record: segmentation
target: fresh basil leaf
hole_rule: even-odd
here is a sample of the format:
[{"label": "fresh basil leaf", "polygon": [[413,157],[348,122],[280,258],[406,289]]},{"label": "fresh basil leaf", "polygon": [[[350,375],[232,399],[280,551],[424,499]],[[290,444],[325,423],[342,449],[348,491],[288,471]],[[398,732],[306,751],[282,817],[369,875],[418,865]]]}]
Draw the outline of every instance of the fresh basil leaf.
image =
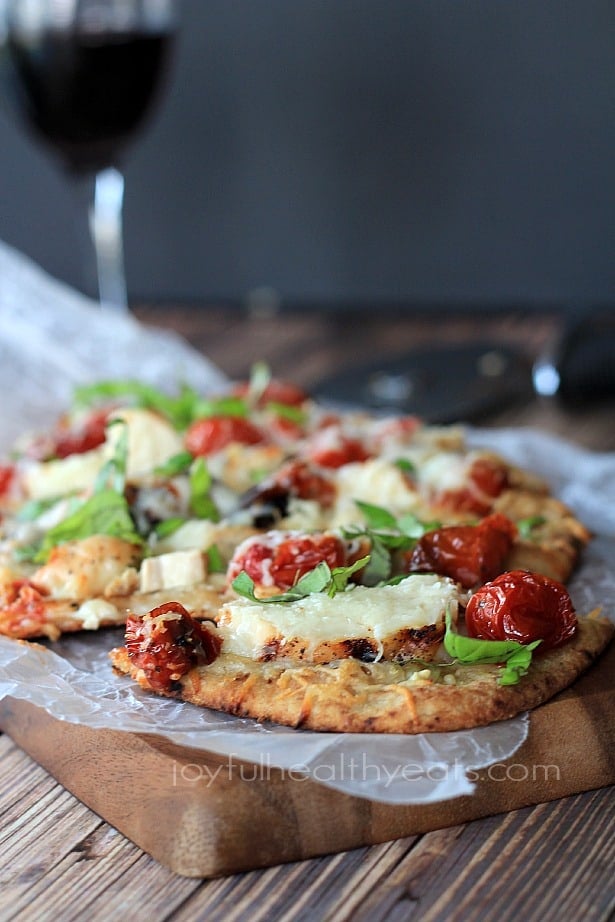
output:
[{"label": "fresh basil leaf", "polygon": [[385,581],[390,577],[392,569],[392,564],[390,551],[385,542],[375,533],[370,533],[370,552],[367,564],[362,577],[362,584],[369,586],[374,586]]},{"label": "fresh basil leaf", "polygon": [[343,592],[347,590],[347,585],[351,576],[358,571],[365,568],[369,564],[370,556],[368,555],[348,566],[336,567],[331,572],[331,577],[329,585],[326,588],[328,596],[332,598],[339,592]]},{"label": "fresh basil leaf", "polygon": [[405,513],[398,518],[397,523],[398,528],[405,536],[418,539],[428,532],[432,531],[440,527],[440,523],[435,521],[427,523],[422,521],[418,517],[411,513]]},{"label": "fresh basil leaf", "polygon": [[500,685],[508,685],[517,684],[521,676],[525,675],[529,668],[532,657],[532,652],[542,641],[538,640],[526,645],[520,645],[519,651],[512,653],[506,661],[504,670],[500,676],[498,681]]},{"label": "fresh basil leaf", "polygon": [[546,522],[546,517],[539,515],[535,515],[521,520],[516,523],[519,535],[525,539],[531,539],[534,529],[541,526]]},{"label": "fresh basil leaf", "polygon": [[236,594],[255,602],[266,601],[257,598],[254,591],[255,583],[245,570],[242,570],[233,580],[231,585]]},{"label": "fresh basil leaf", "polygon": [[269,401],[266,405],[265,409],[272,412],[277,416],[290,422],[300,425],[306,422],[307,418],[306,412],[300,407],[275,401]]},{"label": "fresh basil leaf", "polygon": [[425,523],[411,512],[405,513],[397,517],[385,508],[355,499],[355,504],[362,513],[366,521],[368,530],[378,531],[380,537],[385,538],[381,531],[383,529],[387,530],[395,535],[415,539],[420,537],[427,532],[440,527],[440,522]]},{"label": "fresh basil leaf", "polygon": [[79,540],[96,535],[104,535],[113,536],[137,545],[143,545],[143,539],[136,531],[125,498],[114,490],[107,489],[95,493],[70,515],[47,532],[34,559],[38,562],[45,562],[51,549],[57,545],[73,540]]},{"label": "fresh basil leaf", "polygon": [[248,413],[248,406],[245,399],[234,396],[225,396],[211,399],[204,398],[200,398],[194,407],[194,419],[201,419],[220,416],[247,417]]},{"label": "fresh basil leaf", "polygon": [[403,472],[412,474],[416,472],[416,466],[413,462],[406,458],[400,457],[394,461],[395,466],[399,468]]},{"label": "fresh basil leaf", "polygon": [[326,591],[329,596],[333,597],[339,592],[347,591],[347,585],[350,578],[354,573],[366,566],[369,558],[365,557],[346,567],[337,567],[331,570],[326,562],[322,561],[313,569],[302,576],[293,587],[285,592],[264,598],[257,598],[254,591],[254,582],[244,570],[232,581],[232,587],[236,593],[256,602],[269,603],[277,603],[297,601],[312,594]]},{"label": "fresh basil leaf", "polygon": [[177,396],[170,396],[154,387],[135,380],[111,380],[76,388],[75,399],[78,404],[86,405],[103,400],[111,401],[120,398],[131,398],[137,406],[153,410],[164,416],[177,430],[184,430],[195,420],[206,416],[219,415],[247,415],[245,401],[232,397],[224,397],[213,400],[207,400],[186,384],[182,386]]},{"label": "fresh basil leaf", "polygon": [[458,662],[464,664],[504,664],[504,669],[498,680],[499,684],[505,685],[516,684],[521,676],[527,673],[532,657],[532,652],[541,642],[540,640],[524,645],[512,640],[496,641],[467,637],[453,631],[450,611],[446,611],[446,629],[444,637],[444,646],[448,654]]},{"label": "fresh basil leaf", "polygon": [[200,457],[195,460],[190,470],[190,507],[192,512],[199,518],[215,521],[219,521],[219,514],[216,506],[210,495],[210,491],[212,484],[211,476],[203,458]]},{"label": "fresh basil leaf", "polygon": [[289,592],[297,592],[299,598],[303,598],[313,593],[317,593],[327,589],[331,580],[332,573],[327,563],[323,560],[313,569],[304,574],[297,582]]},{"label": "fresh basil leaf", "polygon": [[164,464],[160,465],[154,469],[153,473],[158,476],[168,478],[184,473],[188,470],[194,459],[192,454],[187,451],[183,451],[169,458]]},{"label": "fresh basil leaf", "polygon": [[75,399],[78,404],[87,405],[102,399],[111,400],[121,397],[129,397],[134,399],[137,405],[158,411],[179,427],[180,419],[185,411],[185,404],[188,392],[184,390],[179,398],[170,397],[154,387],[135,380],[109,380],[79,387],[75,390]]},{"label": "fresh basil leaf", "polygon": [[156,536],[160,539],[168,537],[177,531],[185,523],[186,519],[179,517],[172,517],[156,524],[153,529]]},{"label": "fresh basil leaf", "polygon": [[226,572],[226,566],[219,548],[214,544],[209,547],[206,552],[207,562],[207,568],[209,573],[222,573]]},{"label": "fresh basil leaf", "polygon": [[355,500],[355,504],[363,515],[369,528],[374,529],[380,529],[384,528],[397,529],[397,520],[395,516],[386,509],[382,507],[358,500]]},{"label": "fresh basil leaf", "polygon": [[252,601],[262,603],[277,603],[297,601],[313,593],[322,591],[328,587],[331,581],[331,570],[326,562],[321,562],[314,569],[303,575],[291,589],[279,594],[260,599],[254,593],[254,582],[245,571],[241,571],[232,583],[232,587],[237,594],[247,598]]}]

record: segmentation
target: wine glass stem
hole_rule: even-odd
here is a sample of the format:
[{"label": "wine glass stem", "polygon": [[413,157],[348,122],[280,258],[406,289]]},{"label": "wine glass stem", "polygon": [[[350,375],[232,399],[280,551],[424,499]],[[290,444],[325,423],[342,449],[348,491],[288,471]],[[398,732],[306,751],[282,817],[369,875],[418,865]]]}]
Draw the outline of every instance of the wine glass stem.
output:
[{"label": "wine glass stem", "polygon": [[89,223],[96,256],[99,296],[102,306],[108,306],[119,311],[128,311],[128,303],[124,265],[123,232],[123,216],[124,176],[116,169],[111,167],[96,173],[93,202],[90,207]]}]

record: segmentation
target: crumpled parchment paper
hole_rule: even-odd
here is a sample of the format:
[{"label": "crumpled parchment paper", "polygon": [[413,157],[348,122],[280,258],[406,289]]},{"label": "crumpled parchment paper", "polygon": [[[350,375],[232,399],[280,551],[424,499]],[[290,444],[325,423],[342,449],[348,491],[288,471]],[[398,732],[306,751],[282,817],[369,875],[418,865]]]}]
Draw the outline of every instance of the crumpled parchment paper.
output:
[{"label": "crumpled parchment paper", "polygon": [[[413,736],[393,735],[327,734],[266,725],[146,694],[124,677],[114,676],[106,653],[123,640],[121,630],[67,636],[56,643],[32,646],[0,637],[0,699],[7,694],[46,709],[53,717],[93,727],[162,735],[179,744],[199,750],[224,755],[230,767],[234,760],[249,760],[257,773],[279,767],[291,777],[306,777],[349,794],[390,803],[418,804],[445,800],[473,792],[472,772],[510,758],[528,736],[528,715],[470,731]],[[0,388],[3,395],[0,423],[0,450],[5,450],[24,429],[44,426],[68,404],[74,384],[110,377],[135,377],[164,388],[173,382],[185,381],[208,392],[225,385],[224,375],[174,334],[143,329],[134,318],[107,312],[46,275],[24,257],[0,244]],[[541,473],[598,535],[570,589],[579,611],[588,611],[601,604],[615,612],[615,454],[597,455],[532,430],[478,431],[469,432],[470,441],[500,450],[511,460]]]}]

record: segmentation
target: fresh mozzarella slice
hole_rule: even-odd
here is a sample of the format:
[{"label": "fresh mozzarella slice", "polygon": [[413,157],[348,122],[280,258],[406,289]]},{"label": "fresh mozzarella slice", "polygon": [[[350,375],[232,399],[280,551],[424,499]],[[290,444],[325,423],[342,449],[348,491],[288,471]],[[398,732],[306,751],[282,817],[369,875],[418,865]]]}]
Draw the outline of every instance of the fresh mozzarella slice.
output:
[{"label": "fresh mozzarella slice", "polygon": [[279,657],[308,662],[327,662],[351,656],[368,661],[387,659],[405,659],[415,655],[427,660],[432,656],[444,632],[444,620],[447,607],[455,614],[460,597],[457,585],[451,580],[431,574],[416,574],[397,584],[371,588],[359,586],[330,598],[326,593],[314,593],[301,600],[290,602],[257,602],[241,599],[224,603],[216,619],[223,641],[223,651],[258,660],[267,660]]},{"label": "fresh mozzarella slice", "polygon": [[416,510],[419,497],[400,468],[395,464],[380,457],[363,462],[345,465],[338,470],[336,480],[338,492],[336,502],[332,512],[330,527],[337,527],[362,521],[362,517],[356,506],[356,500],[385,507],[395,515]]}]

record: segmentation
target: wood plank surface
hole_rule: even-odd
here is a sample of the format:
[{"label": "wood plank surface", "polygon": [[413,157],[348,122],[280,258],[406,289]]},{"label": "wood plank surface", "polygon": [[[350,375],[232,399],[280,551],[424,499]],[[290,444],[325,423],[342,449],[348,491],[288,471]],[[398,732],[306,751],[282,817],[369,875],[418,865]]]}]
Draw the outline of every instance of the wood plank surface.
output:
[{"label": "wood plank surface", "polygon": [[[179,876],[155,861],[67,792],[6,736],[0,736],[0,921],[37,922],[41,920],[143,920],[148,922],[225,920],[332,920],[420,920],[424,922],[508,922],[559,922],[563,919],[606,922],[615,912],[614,857],[615,799],[609,787],[353,851],[203,881]],[[267,360],[275,373],[309,386],[345,365],[366,361],[379,353],[393,356],[427,344],[495,340],[521,350],[530,361],[557,332],[557,317],[520,314],[442,317],[343,312],[338,318],[309,311],[281,316],[247,314],[222,306],[203,309],[151,305],[136,312],[146,322],[179,330],[232,377],[244,377],[255,358]],[[615,401],[575,409],[530,397],[524,404],[504,407],[480,424],[536,426],[597,450],[615,450]],[[132,790],[124,792],[129,806]]]},{"label": "wood plank surface", "polygon": [[235,922],[269,920],[379,922],[383,920],[419,919],[423,922],[538,920],[557,922],[563,919],[606,922],[615,905],[612,870],[615,853],[615,801],[612,787],[405,839],[322,858],[205,881],[181,877],[161,866],[68,794],[4,735],[0,739],[2,774],[0,805],[2,869],[0,873],[0,917],[4,922],[48,920],[106,922],[124,917],[145,922]]}]

